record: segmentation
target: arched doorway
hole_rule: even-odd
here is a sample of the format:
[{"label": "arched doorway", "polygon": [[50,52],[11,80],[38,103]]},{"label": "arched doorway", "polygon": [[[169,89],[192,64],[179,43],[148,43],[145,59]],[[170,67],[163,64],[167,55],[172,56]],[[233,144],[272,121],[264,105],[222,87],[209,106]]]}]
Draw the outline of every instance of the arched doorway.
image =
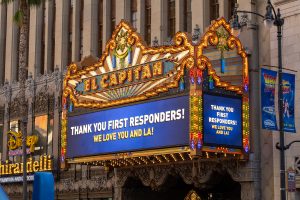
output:
[{"label": "arched doorway", "polygon": [[232,179],[230,174],[226,170],[222,169],[218,170],[213,170],[208,180],[204,184],[200,186],[202,191],[205,192],[207,199],[212,200],[240,200],[241,198],[241,187],[240,183],[237,182]]},{"label": "arched doorway", "polygon": [[222,169],[223,170],[215,170],[210,174],[209,178],[205,183],[201,184],[197,187],[193,184],[186,184],[180,176],[176,174],[168,175],[165,181],[161,186],[157,187],[144,186],[141,180],[136,177],[129,177],[126,181],[122,189],[122,200],[154,200],[185,200],[191,190],[195,191],[199,197],[203,200],[241,200],[241,185],[233,180],[230,175],[227,171]]},{"label": "arched doorway", "polygon": [[128,178],[125,183],[122,189],[122,199],[127,200],[154,200],[152,199],[159,200],[166,200],[170,199],[175,200],[184,200],[186,196],[190,190],[195,190],[199,196],[204,196],[205,194],[200,190],[191,185],[185,183],[180,176],[178,176],[168,175],[164,184],[159,187],[155,188],[151,188],[150,186],[144,186],[141,181],[137,178],[133,177]]}]

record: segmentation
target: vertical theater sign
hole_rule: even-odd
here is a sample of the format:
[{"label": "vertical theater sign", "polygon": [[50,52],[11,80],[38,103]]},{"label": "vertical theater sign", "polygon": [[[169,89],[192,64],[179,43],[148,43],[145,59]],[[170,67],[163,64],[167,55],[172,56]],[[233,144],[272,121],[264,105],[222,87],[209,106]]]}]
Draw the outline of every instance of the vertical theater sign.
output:
[{"label": "vertical theater sign", "polygon": [[209,159],[215,157],[230,157],[238,159],[246,159],[250,148],[249,135],[248,60],[239,39],[230,34],[230,28],[223,18],[214,22],[206,32],[198,44],[193,44],[185,33],[178,32],[174,37],[173,45],[168,46],[150,47],[146,46],[139,35],[124,20],[117,26],[106,46],[105,50],[98,62],[89,66],[83,66],[73,63],[69,66],[64,81],[62,103],[61,158],[61,167],[65,168],[71,163],[89,163],[114,168],[185,161],[190,160],[194,157]]}]

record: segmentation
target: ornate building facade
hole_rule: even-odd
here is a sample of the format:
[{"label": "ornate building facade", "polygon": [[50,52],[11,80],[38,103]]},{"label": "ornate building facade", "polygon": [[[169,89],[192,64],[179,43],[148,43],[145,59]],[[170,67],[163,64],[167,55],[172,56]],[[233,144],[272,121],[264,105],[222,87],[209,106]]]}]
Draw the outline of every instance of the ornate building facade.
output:
[{"label": "ornate building facade", "polygon": [[[276,65],[276,39],[275,30],[266,31],[258,18],[248,15],[248,25],[240,37],[249,59],[249,75],[250,125],[250,151],[245,158],[237,159],[222,153],[200,155],[202,159],[191,157],[187,154],[179,161],[180,156],[173,158],[170,153],[162,164],[154,157],[147,157],[149,164],[138,166],[133,165],[112,168],[95,161],[71,162],[66,169],[61,169],[61,146],[63,82],[67,72],[67,65],[74,63],[82,68],[93,65],[98,62],[116,26],[123,19],[130,22],[146,43],[152,47],[164,45],[169,46],[175,44],[171,39],[177,31],[187,32],[190,36],[191,44],[198,44],[212,21],[220,17],[229,20],[234,8],[235,0],[144,0],[67,0],[59,1],[51,0],[39,7],[30,9],[30,19],[28,69],[28,77],[26,82],[27,128],[28,135],[37,134],[41,139],[37,146],[36,155],[53,155],[53,173],[55,177],[55,194],[57,199],[141,199],[143,194],[152,199],[159,197],[163,199],[186,197],[192,189],[203,199],[223,198],[249,200],[256,199],[279,199],[279,152],[274,148],[278,139],[277,134],[260,129],[259,90],[259,66],[264,65]],[[20,104],[18,75],[18,46],[19,28],[12,23],[13,14],[18,6],[18,0],[6,6],[1,5],[0,10],[0,126],[1,139],[0,148],[2,162],[20,162],[20,156],[10,156],[7,144],[9,137],[6,133],[10,130],[19,130],[20,112]],[[297,9],[300,5],[297,1],[277,1],[276,6],[281,7],[286,22],[284,30],[287,37],[283,39],[284,52],[284,64],[297,70],[298,49],[296,39],[299,35],[296,26],[299,17]],[[239,9],[264,13],[266,2],[262,0],[253,1],[239,0]],[[287,167],[293,167],[299,176],[299,146],[297,144],[287,152]],[[3,183],[4,188],[12,199],[21,199],[22,183]],[[229,77],[222,77],[227,81],[239,81],[241,77],[239,73]],[[289,199],[299,199],[299,189],[294,193],[289,193]],[[288,141],[299,139],[299,133],[286,136]],[[296,106],[299,101],[299,92],[296,92]],[[74,112],[83,113],[88,112],[79,109]],[[297,78],[296,89],[300,85]],[[300,113],[296,111],[296,121]],[[33,190],[29,183],[29,192]]]}]

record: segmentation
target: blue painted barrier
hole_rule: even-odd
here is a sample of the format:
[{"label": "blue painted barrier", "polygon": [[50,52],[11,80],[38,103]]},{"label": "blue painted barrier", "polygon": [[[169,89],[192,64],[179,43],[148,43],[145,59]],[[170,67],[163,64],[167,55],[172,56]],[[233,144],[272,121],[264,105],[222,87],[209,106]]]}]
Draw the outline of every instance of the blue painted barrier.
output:
[{"label": "blue painted barrier", "polygon": [[0,199],[3,200],[9,200],[9,199],[6,193],[3,189],[1,185],[0,187]]},{"label": "blue painted barrier", "polygon": [[34,175],[33,194],[32,200],[54,200],[54,181],[53,174],[49,172],[36,172]]}]

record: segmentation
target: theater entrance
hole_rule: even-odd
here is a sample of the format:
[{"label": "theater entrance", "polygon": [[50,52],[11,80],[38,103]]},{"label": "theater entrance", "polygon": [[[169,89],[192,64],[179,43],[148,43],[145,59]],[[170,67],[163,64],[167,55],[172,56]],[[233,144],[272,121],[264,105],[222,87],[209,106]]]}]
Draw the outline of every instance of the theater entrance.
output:
[{"label": "theater entrance", "polygon": [[225,171],[213,171],[210,176],[208,180],[204,183],[197,186],[193,184],[186,184],[183,180],[179,175],[169,175],[161,186],[144,186],[139,178],[133,177],[129,177],[126,181],[122,189],[122,200],[154,200],[152,199],[159,200],[241,200],[241,185],[237,182],[232,179],[230,175]]}]

